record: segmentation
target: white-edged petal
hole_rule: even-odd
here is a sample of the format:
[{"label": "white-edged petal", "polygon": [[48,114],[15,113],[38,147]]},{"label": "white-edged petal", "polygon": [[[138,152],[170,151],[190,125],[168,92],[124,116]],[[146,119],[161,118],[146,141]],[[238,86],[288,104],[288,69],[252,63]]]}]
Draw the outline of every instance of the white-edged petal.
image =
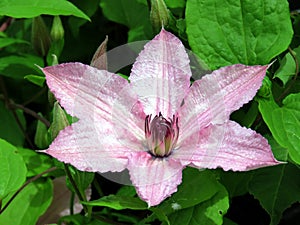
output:
[{"label": "white-edged petal", "polygon": [[211,74],[205,76],[200,80],[195,81],[191,87],[189,93],[184,100],[184,104],[179,111],[181,135],[180,139],[183,140],[198,129],[198,127],[203,128],[211,124],[221,124],[229,119],[230,114],[252,99],[261,85],[268,66],[248,66],[237,64],[238,65],[227,66],[215,71]]},{"label": "white-edged petal", "polygon": [[172,34],[162,29],[160,33],[155,38],[145,45],[144,50],[139,55],[134,63],[130,77],[131,85],[133,89],[138,95],[140,100],[143,104],[146,114],[153,114],[158,115],[160,111],[166,119],[174,114],[181,104],[183,99],[187,92],[190,84],[191,71],[189,65],[189,59],[184,47],[180,40]]},{"label": "white-edged petal", "polygon": [[182,164],[191,164],[198,168],[207,168],[214,169],[221,166],[224,170],[243,171],[269,166],[280,164],[274,157],[267,140],[259,134],[252,130],[241,126],[235,122],[229,121],[221,125],[212,125],[200,131],[196,132],[183,142],[181,143],[179,148],[172,155],[175,159],[180,160]]},{"label": "white-edged petal", "polygon": [[133,184],[136,188],[139,196],[148,203],[149,206],[159,205],[164,199],[168,197],[173,193],[177,191],[177,186],[181,183],[182,179],[182,170],[184,167],[178,162],[172,159],[168,159],[156,158],[152,157],[149,153],[145,152],[139,152],[133,154],[129,160],[128,169],[130,174],[130,178]]},{"label": "white-edged petal", "polygon": [[[104,121],[96,126],[92,124],[84,123],[82,120],[69,126],[62,130],[46,151],[42,151],[48,154],[63,162],[71,164],[80,170],[85,171],[101,172],[114,171],[121,171],[125,169],[128,162],[127,158],[132,152],[140,150],[141,146],[128,142],[125,146],[123,141],[118,141],[109,125],[106,125]],[[103,131],[102,135],[97,135]]]},{"label": "white-edged petal", "polygon": [[[120,76],[79,63],[67,63],[55,66],[47,67],[42,70],[46,76],[48,86],[62,106],[65,108],[68,113],[79,118],[80,120],[84,120],[92,126],[104,120],[110,123],[118,137],[117,138],[121,139],[125,136],[134,141],[140,141],[144,136],[144,114],[142,104],[137,101],[137,97],[130,91],[128,82]],[[124,89],[127,91],[122,91]]]}]

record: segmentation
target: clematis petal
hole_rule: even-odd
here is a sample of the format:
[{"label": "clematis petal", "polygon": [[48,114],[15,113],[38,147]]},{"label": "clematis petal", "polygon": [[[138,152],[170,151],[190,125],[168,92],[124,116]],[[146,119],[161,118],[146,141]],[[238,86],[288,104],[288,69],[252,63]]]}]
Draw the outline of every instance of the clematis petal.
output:
[{"label": "clematis petal", "polygon": [[154,158],[146,152],[140,152],[133,154],[129,161],[128,168],[131,180],[134,186],[136,187],[138,195],[147,202],[149,207],[152,206],[157,205],[173,193],[177,191],[177,186],[181,183],[182,179],[182,172],[183,166],[178,162],[172,159],[165,160],[167,159]]},{"label": "clematis petal", "polygon": [[245,171],[262,167],[276,165],[280,163],[274,157],[270,147],[266,139],[259,134],[252,130],[242,127],[234,121],[229,121],[222,125],[212,125],[201,131],[195,133],[188,139],[182,142],[180,148],[171,156],[176,159],[182,161],[182,164],[186,164],[190,163],[198,168],[208,168],[213,169],[219,167],[223,168],[224,170]]},{"label": "clematis petal", "polygon": [[145,112],[147,114],[153,114],[158,115],[160,111],[166,118],[171,117],[176,111],[182,103],[182,101],[188,90],[190,83],[191,71],[189,65],[189,59],[184,47],[180,40],[172,34],[162,29],[160,33],[155,38],[145,45],[144,50],[139,55],[134,63],[130,77],[131,84],[133,89],[139,96],[139,100],[143,103]]},{"label": "clematis petal", "polygon": [[260,87],[268,66],[247,66],[239,64],[238,65],[228,66],[215,71],[211,74],[205,76],[200,80],[195,81],[191,87],[189,93],[185,99],[184,104],[179,111],[181,133],[181,140],[183,140],[193,133],[198,130],[198,127],[203,128],[210,124],[220,124],[227,121],[231,113],[239,108],[244,104],[248,102],[253,98]]},{"label": "clematis petal", "polygon": [[[101,172],[114,171],[120,171],[124,170],[128,162],[127,157],[135,149],[130,149],[130,147],[124,147],[123,143],[118,141],[111,130],[109,124],[105,126],[105,121],[103,121],[99,124],[99,128],[95,127],[91,124],[86,123],[80,120],[79,122],[75,123],[61,131],[57,137],[52,143],[47,150],[43,152],[52,156],[63,162],[71,164],[80,170],[85,171]],[[101,128],[105,135],[98,136],[99,130]],[[142,146],[135,146],[139,150]]]},{"label": "clematis petal", "polygon": [[93,124],[99,123],[100,120],[104,119],[112,124],[110,125],[115,128],[115,132],[118,134],[120,139],[126,136],[131,139],[137,141],[144,137],[143,125],[145,117],[142,106],[137,100],[134,94],[127,88],[127,92],[122,92],[122,96],[119,95],[122,89],[129,86],[128,82],[120,76],[79,63],[68,63],[44,68],[43,71],[45,73],[48,86],[60,103],[68,113],[79,118],[79,119],[84,120],[88,123]]},{"label": "clematis petal", "polygon": [[[98,70],[95,68],[79,63],[68,63],[44,68],[43,71],[46,76],[47,84],[58,100],[68,113],[81,119],[88,117],[93,115],[93,110],[97,107],[101,112],[104,118],[111,113],[109,113],[112,106],[112,103],[117,96],[116,94],[123,85],[128,85],[126,80],[122,78],[103,70]],[[96,107],[93,105],[97,103]]]}]

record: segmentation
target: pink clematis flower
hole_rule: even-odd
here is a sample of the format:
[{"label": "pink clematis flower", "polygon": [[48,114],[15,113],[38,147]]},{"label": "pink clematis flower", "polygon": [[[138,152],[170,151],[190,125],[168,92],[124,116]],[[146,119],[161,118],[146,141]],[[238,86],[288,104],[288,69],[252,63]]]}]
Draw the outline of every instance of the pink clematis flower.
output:
[{"label": "pink clematis flower", "polygon": [[156,205],[175,192],[182,179],[182,170],[187,166],[213,169],[221,166],[224,170],[243,171],[279,164],[273,156],[267,140],[253,130],[242,127],[235,122],[229,120],[230,114],[252,99],[261,85],[268,66],[254,66],[236,65],[224,67],[196,81],[190,86],[191,71],[187,54],[183,45],[177,37],[163,29],[156,37],[145,45],[144,49],[137,58],[130,75],[130,82],[115,74],[78,63],[68,63],[44,68],[47,84],[58,100],[68,113],[79,118],[79,121],[64,129],[45,152],[61,161],[71,164],[83,171],[108,172],[122,171],[127,168],[132,182],[136,189],[139,196],[151,206]]}]

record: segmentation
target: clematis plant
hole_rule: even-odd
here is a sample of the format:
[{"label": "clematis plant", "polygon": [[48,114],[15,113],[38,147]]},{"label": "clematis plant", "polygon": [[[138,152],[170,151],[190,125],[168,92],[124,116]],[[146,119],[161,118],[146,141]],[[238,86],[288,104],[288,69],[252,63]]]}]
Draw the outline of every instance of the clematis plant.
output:
[{"label": "clematis plant", "polygon": [[224,170],[243,171],[279,164],[273,156],[267,140],[253,130],[242,127],[236,122],[229,120],[230,114],[252,99],[261,85],[268,66],[257,66],[235,65],[224,67],[215,71],[190,85],[191,73],[188,56],[182,43],[176,36],[162,29],[158,35],[144,46],[144,50],[138,56],[134,64],[129,78],[130,82],[115,74],[78,63],[69,63],[43,68],[48,86],[60,103],[70,115],[77,117],[79,121],[64,129],[45,152],[63,162],[69,163],[83,171],[95,171],[103,173],[108,171],[119,172],[128,169],[131,181],[136,188],[138,195],[151,206],[157,205],[177,190],[177,186],[182,182],[182,170],[187,166],[213,169],[221,166]]}]

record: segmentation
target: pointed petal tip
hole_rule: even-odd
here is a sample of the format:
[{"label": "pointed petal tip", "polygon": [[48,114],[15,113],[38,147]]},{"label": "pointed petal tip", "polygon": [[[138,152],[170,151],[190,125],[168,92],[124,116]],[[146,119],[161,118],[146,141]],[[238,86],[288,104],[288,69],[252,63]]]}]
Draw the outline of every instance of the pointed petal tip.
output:
[{"label": "pointed petal tip", "polygon": [[42,71],[43,71],[43,68],[37,64],[34,64],[36,67]]},{"label": "pointed petal tip", "polygon": [[[186,153],[181,155],[180,152],[176,152],[176,157],[188,161],[197,168],[205,168],[212,169],[221,168],[225,171],[245,171],[252,170],[263,167],[278,165],[284,163],[276,160],[267,139],[255,131],[241,126],[237,122],[230,121],[222,125],[213,125],[208,129],[201,132],[201,136],[197,132],[184,142],[181,145],[182,150]],[[198,144],[194,146],[189,144],[191,139],[195,139],[199,138]],[[193,155],[193,157],[187,158],[186,154]]]},{"label": "pointed petal tip", "polygon": [[155,36],[153,40],[158,40],[173,41],[177,41],[178,43],[178,44],[182,42],[174,35],[174,34],[170,32],[165,30],[163,26],[161,30],[156,36]]},{"label": "pointed petal tip", "polygon": [[131,180],[136,189],[138,196],[144,201],[148,204],[148,207],[159,205],[163,201],[177,191],[177,187],[182,181],[182,172],[183,166],[178,162],[172,159],[168,160],[153,159],[151,155],[146,152],[140,152],[132,155],[129,161],[128,168]]},{"label": "pointed petal tip", "polygon": [[167,195],[160,198],[156,198],[156,199],[149,198],[149,199],[144,197],[140,191],[139,192],[138,187],[136,187],[136,192],[137,190],[138,195],[141,199],[147,203],[148,207],[148,209],[151,207],[156,206],[160,204],[166,199],[172,195],[173,193],[177,192],[177,186],[173,191],[172,189],[172,193]]},{"label": "pointed petal tip", "polygon": [[274,59],[274,60],[267,65],[266,64],[268,70],[277,60],[278,59]]},{"label": "pointed petal tip", "polygon": [[270,64],[264,65],[259,66],[261,67],[265,77],[267,71],[273,63],[272,61]]},{"label": "pointed petal tip", "polygon": [[[254,170],[266,167],[275,166],[281,165],[282,164],[286,164],[287,162],[278,161],[274,158],[273,157],[273,161],[267,162],[265,164],[253,166],[252,168],[252,166],[248,166],[243,170],[237,170],[240,171],[247,171]],[[233,171],[235,171],[234,169]]]}]

